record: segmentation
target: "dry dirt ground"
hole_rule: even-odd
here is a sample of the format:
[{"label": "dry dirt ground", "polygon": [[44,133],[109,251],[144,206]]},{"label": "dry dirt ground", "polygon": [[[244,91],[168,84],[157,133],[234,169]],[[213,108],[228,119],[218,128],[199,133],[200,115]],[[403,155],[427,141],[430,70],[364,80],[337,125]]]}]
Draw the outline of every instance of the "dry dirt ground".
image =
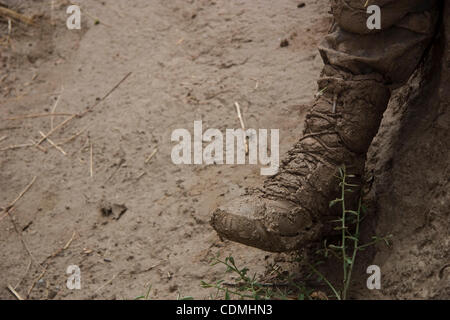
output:
[{"label": "dry dirt ground", "polygon": [[[176,299],[178,295],[206,299],[212,292],[200,287],[201,280],[212,282],[223,277],[223,268],[209,266],[209,260],[219,251],[223,257],[232,253],[238,263],[263,274],[269,264],[290,259],[290,255],[274,255],[219,239],[208,223],[211,209],[243,192],[244,188],[262,181],[258,166],[179,166],[171,162],[171,134],[174,129],[185,128],[192,132],[194,120],[203,120],[203,128],[240,128],[233,102],[239,102],[248,128],[280,128],[281,152],[285,152],[300,134],[303,114],[316,91],[316,83],[322,64],[316,46],[332,24],[327,0],[308,0],[303,7],[295,0],[226,1],[190,0],[78,1],[82,9],[82,30],[68,30],[65,25],[67,3],[63,1],[3,1],[24,14],[35,17],[37,25],[29,26],[14,21],[9,36],[7,22],[1,19],[0,125],[0,207],[6,208],[32,182],[31,186],[16,203],[9,216],[0,216],[0,299],[15,299],[5,286],[12,285],[21,296],[33,299],[132,299],[145,293],[150,284],[152,299]],[[374,256],[394,273],[390,279],[391,289],[375,294],[365,289],[366,274],[360,267],[353,298],[449,298],[448,211],[441,220],[425,220],[436,225],[436,240],[442,244],[438,249],[427,242],[413,250],[430,250],[431,260],[408,260],[404,265],[413,269],[402,269],[400,262],[409,251],[393,250],[370,253],[364,263],[370,265]],[[448,142],[441,141],[444,154],[435,159],[447,168],[444,176],[434,180],[435,198],[439,209],[448,205]],[[81,270],[82,290],[69,290],[66,286],[68,265],[78,265]],[[50,138],[56,144],[62,143],[59,150],[45,140],[41,148],[29,147],[5,150],[9,146],[27,144],[42,138],[39,132],[47,133],[57,128]],[[14,119],[21,116],[48,113],[78,114],[93,106],[90,111],[58,128],[67,115]],[[385,156],[372,164],[382,176]],[[428,292],[428,278],[433,279],[433,292]],[[405,277],[413,282],[405,287],[400,283]],[[392,127],[389,121],[385,123],[387,137]],[[377,195],[386,198],[386,188],[382,189]],[[409,198],[413,208],[419,202]],[[286,38],[289,46],[279,46]],[[395,144],[379,152],[389,152]],[[386,199],[386,207],[394,200]]]}]

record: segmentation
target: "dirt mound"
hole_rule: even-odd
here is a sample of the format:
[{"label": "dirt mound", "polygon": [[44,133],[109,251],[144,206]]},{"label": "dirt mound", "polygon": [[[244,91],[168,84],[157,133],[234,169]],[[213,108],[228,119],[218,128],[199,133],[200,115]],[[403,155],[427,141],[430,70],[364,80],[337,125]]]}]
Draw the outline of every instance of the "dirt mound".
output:
[{"label": "dirt mound", "polygon": [[391,104],[377,138],[373,143],[369,168],[376,176],[373,195],[376,205],[377,219],[376,234],[393,234],[393,248],[387,249],[380,246],[373,262],[380,266],[384,277],[382,290],[378,296],[384,298],[448,299],[450,295],[450,220],[449,215],[450,193],[450,135],[449,93],[448,86],[450,75],[450,5],[446,3],[445,22],[437,38],[436,43],[421,67],[406,87],[399,91]]}]

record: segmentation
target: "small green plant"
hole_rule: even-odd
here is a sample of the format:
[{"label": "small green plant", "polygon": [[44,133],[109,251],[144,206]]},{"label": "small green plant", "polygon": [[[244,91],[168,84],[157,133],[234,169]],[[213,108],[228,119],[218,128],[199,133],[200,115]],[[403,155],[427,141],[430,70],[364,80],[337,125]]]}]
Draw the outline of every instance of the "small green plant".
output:
[{"label": "small green plant", "polygon": [[235,280],[231,283],[226,283],[223,279],[211,284],[204,281],[200,282],[203,288],[212,288],[216,289],[216,297],[212,298],[218,298],[222,293],[225,300],[229,300],[233,298],[241,299],[262,300],[282,300],[295,299],[299,300],[310,299],[311,290],[309,290],[304,286],[298,284],[290,276],[282,275],[276,267],[272,270],[278,273],[278,278],[282,280],[282,283],[276,284],[271,284],[260,282],[256,273],[249,277],[249,271],[248,267],[238,268],[233,257],[229,256],[221,261],[219,254],[212,260],[211,267],[220,264],[226,266],[226,273],[231,273],[237,276]]},{"label": "small green plant", "polygon": [[[150,284],[147,290],[145,295],[142,295],[135,298],[134,300],[150,300],[150,293],[152,288],[152,284],[151,286]],[[177,300],[194,300],[194,298],[190,296],[181,296],[180,292],[178,292],[177,295]]]},{"label": "small green plant", "polygon": [[[365,244],[360,244],[360,227],[367,210],[363,204],[363,190],[359,196],[356,210],[348,209],[348,193],[353,193],[360,186],[348,182],[356,176],[347,174],[346,167],[341,167],[338,175],[340,191],[340,197],[330,202],[330,207],[340,205],[341,214],[340,218],[331,222],[338,224],[334,230],[340,231],[340,241],[338,245],[324,243],[324,249],[320,250],[327,259],[330,254],[342,261],[342,286],[339,287],[331,282],[327,277],[318,270],[318,266],[322,261],[312,264],[306,262],[313,271],[307,278],[314,274],[330,288],[335,298],[341,300],[347,300],[356,258],[359,252],[379,242],[383,241],[389,246],[390,235],[381,238],[374,236],[370,242]],[[237,279],[232,283],[226,283],[223,279],[211,284],[204,281],[201,284],[203,288],[216,288],[216,299],[222,293],[226,300],[233,298],[261,300],[276,299],[296,299],[300,300],[316,298],[323,299],[328,299],[327,295],[319,291],[314,292],[297,282],[292,276],[283,274],[274,268],[283,283],[277,284],[268,284],[258,281],[256,274],[249,276],[249,268],[238,268],[233,257],[229,256],[222,261],[218,254],[212,261],[212,266],[220,264],[226,266],[226,272],[235,274]],[[301,257],[297,262],[301,262]]]},{"label": "small green plant", "polygon": [[358,206],[356,210],[352,210],[348,209],[346,201],[346,194],[354,192],[354,188],[360,187],[347,181],[355,176],[348,175],[345,167],[339,169],[339,176],[337,177],[340,181],[339,185],[341,193],[340,198],[334,200],[330,202],[330,207],[340,204],[342,215],[339,219],[332,221],[339,224],[335,229],[341,231],[341,240],[339,245],[327,245],[325,241],[325,248],[324,252],[326,258],[330,252],[342,262],[343,278],[342,288],[340,290],[334,285],[314,266],[309,264],[310,268],[319,276],[319,279],[326,283],[338,300],[347,300],[349,289],[356,258],[358,252],[381,241],[389,245],[389,241],[390,235],[382,238],[372,237],[373,241],[362,245],[360,243],[360,225],[366,210],[362,203],[362,199],[363,195],[361,194],[358,201]]},{"label": "small green plant", "polygon": [[145,295],[139,296],[134,299],[135,300],[149,300],[150,292],[152,288],[152,284],[151,286],[150,284]]},{"label": "small green plant", "polygon": [[184,301],[193,300],[195,299],[191,296],[181,296],[180,292],[178,292],[177,295],[177,300],[180,301]]}]

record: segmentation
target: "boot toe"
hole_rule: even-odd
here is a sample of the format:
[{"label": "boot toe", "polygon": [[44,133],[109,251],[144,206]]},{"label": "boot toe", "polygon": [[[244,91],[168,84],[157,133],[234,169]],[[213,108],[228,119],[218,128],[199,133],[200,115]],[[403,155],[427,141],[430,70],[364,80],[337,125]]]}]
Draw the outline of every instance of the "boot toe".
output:
[{"label": "boot toe", "polygon": [[[306,223],[308,229],[310,222],[299,214],[293,204],[286,201],[275,201],[269,200],[259,197],[245,196],[234,200],[220,207],[213,212],[211,220],[211,224],[219,235],[227,239],[264,250],[275,252],[281,252],[293,250],[299,248],[306,235],[299,231],[303,229],[300,225]],[[278,217],[275,219],[267,219],[270,217]],[[294,218],[298,217],[302,219]]]}]

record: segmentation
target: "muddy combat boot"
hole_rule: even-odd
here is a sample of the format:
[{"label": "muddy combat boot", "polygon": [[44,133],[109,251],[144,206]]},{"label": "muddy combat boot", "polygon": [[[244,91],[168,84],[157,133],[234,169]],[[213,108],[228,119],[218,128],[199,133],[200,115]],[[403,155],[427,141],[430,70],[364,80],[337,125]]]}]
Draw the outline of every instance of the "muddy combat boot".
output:
[{"label": "muddy combat boot", "polygon": [[354,77],[329,70],[336,75],[322,78],[319,82],[320,89],[324,92],[315,102],[307,115],[303,136],[289,152],[281,164],[278,173],[266,180],[262,189],[248,190],[247,194],[215,210],[212,216],[211,223],[215,230],[224,238],[268,251],[279,252],[294,250],[309,242],[319,239],[332,220],[328,213],[328,203],[336,198],[338,189],[337,169],[344,164],[348,173],[356,176],[356,181],[363,173],[366,153],[378,129],[390,96],[390,90],[377,80],[375,76]]},{"label": "muddy combat boot", "polygon": [[351,183],[359,184],[363,173],[366,154],[379,126],[390,97],[390,89],[402,86],[413,73],[434,37],[438,12],[437,1],[423,0],[372,0],[371,4],[380,5],[383,21],[382,30],[367,30],[365,1],[357,0],[332,0],[331,5],[334,18],[336,22],[331,33],[326,36],[319,49],[325,66],[318,84],[323,95],[317,98],[307,116],[303,136],[289,152],[280,167],[278,174],[266,180],[262,189],[250,190],[243,196],[215,210],[212,216],[211,223],[215,230],[224,238],[269,251],[279,252],[297,249],[308,243],[319,239],[330,231],[331,220],[335,219],[328,207],[329,202],[337,197],[338,188],[337,169],[345,164],[348,174],[357,176]]}]

